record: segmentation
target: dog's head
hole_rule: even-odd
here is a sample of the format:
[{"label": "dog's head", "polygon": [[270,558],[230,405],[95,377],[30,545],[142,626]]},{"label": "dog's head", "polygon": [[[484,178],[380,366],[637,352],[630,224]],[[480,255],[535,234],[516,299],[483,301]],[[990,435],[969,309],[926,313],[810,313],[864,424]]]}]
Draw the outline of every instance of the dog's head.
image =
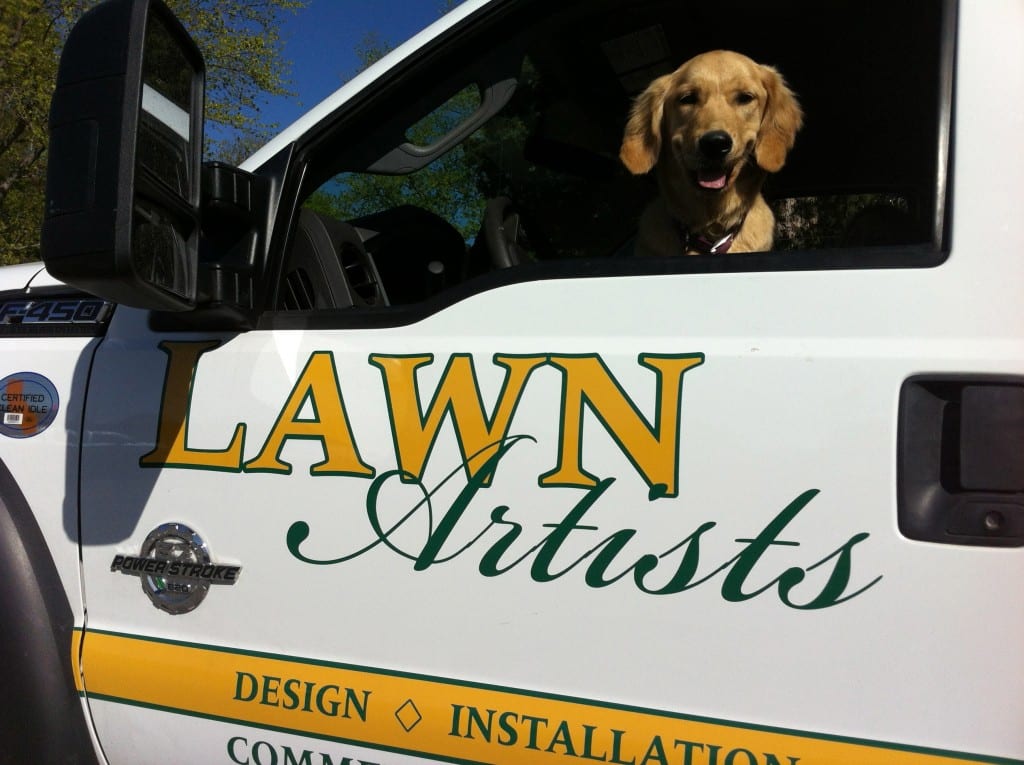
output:
[{"label": "dog's head", "polygon": [[752,158],[763,171],[776,172],[781,169],[802,123],[802,113],[796,99],[776,70],[731,51],[712,51],[689,60],[672,73],[656,79],[636,100],[626,127],[619,158],[633,174],[645,174],[654,167],[664,151],[696,188],[715,193],[731,187],[743,166]]}]

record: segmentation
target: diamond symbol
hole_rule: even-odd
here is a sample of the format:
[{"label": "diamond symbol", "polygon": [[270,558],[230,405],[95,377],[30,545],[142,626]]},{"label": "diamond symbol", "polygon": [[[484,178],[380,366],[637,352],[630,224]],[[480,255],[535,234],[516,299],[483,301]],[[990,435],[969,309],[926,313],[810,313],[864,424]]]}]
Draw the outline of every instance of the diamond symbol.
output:
[{"label": "diamond symbol", "polygon": [[409,699],[395,711],[395,717],[406,732],[410,732],[422,720],[422,716],[413,701]]}]

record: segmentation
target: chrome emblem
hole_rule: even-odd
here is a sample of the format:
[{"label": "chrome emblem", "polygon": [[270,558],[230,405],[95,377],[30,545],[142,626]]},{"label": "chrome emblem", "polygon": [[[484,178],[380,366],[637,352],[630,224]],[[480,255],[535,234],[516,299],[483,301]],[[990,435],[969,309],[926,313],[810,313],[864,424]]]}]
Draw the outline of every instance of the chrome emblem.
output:
[{"label": "chrome emblem", "polygon": [[138,556],[117,554],[111,564],[111,571],[140,577],[143,590],[154,606],[170,614],[183,614],[193,610],[204,600],[212,584],[234,585],[241,570],[240,566],[216,564],[212,562],[207,545],[199,535],[187,526],[177,523],[168,523],[160,526],[148,535]]}]

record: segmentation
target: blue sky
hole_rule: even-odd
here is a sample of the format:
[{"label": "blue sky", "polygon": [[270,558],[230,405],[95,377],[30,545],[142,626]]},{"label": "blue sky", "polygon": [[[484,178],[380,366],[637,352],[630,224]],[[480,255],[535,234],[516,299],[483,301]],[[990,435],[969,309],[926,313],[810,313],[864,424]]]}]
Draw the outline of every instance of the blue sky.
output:
[{"label": "blue sky", "polygon": [[284,44],[284,59],[292,61],[291,88],[296,97],[271,99],[263,108],[265,118],[283,128],[335,90],[354,74],[358,67],[358,59],[354,52],[367,33],[376,32],[380,41],[394,47],[408,39],[441,16],[442,0],[309,0],[307,7],[295,13],[283,13],[284,24],[281,34]]}]

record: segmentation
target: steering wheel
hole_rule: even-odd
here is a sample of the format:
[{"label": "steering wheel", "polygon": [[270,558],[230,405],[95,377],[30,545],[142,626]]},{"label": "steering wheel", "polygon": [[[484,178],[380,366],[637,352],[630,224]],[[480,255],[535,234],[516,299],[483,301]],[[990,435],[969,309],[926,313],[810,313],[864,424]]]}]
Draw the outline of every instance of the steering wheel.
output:
[{"label": "steering wheel", "polygon": [[484,212],[483,234],[489,251],[492,266],[497,269],[516,266],[529,261],[526,245],[527,239],[522,226],[520,215],[511,199],[504,197],[497,197],[488,201]]}]

